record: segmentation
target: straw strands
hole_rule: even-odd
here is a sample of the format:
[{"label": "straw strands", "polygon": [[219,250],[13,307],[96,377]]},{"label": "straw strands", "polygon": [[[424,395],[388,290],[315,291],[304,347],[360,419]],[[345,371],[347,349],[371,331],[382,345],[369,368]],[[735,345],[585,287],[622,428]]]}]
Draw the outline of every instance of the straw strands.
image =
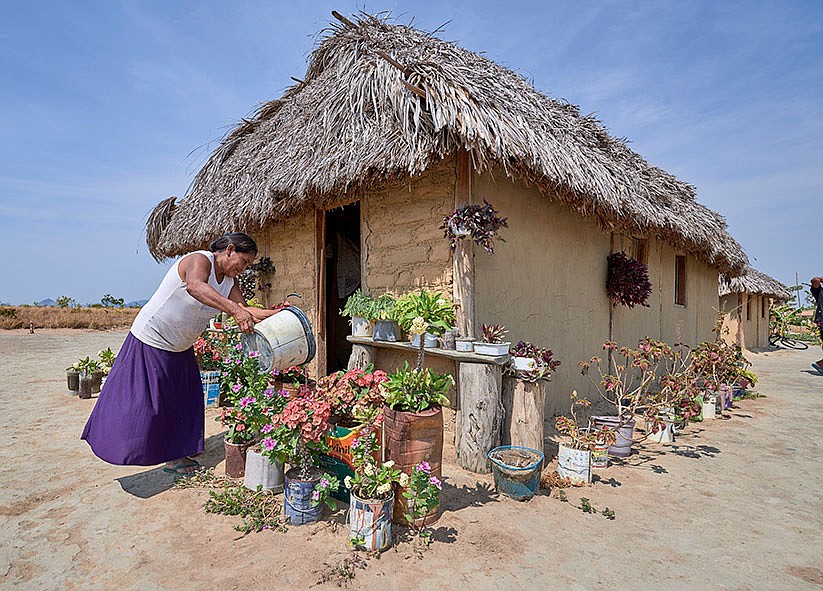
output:
[{"label": "straw strands", "polygon": [[751,267],[747,267],[744,273],[737,277],[730,278],[724,274],[719,275],[719,281],[718,292],[720,297],[734,293],[740,293],[759,294],[781,300],[785,301],[791,298],[791,292],[788,287],[775,279]]},{"label": "straw strands", "polygon": [[584,217],[595,219],[603,229],[655,235],[722,271],[737,274],[748,262],[739,244],[728,234],[724,218],[695,201],[695,188],[645,161],[621,140],[612,137],[595,117],[581,115],[577,106],[540,94],[521,76],[481,56],[415,28],[390,22],[388,17],[361,13],[352,21],[334,13],[340,22],[329,26],[310,58],[307,72],[277,100],[266,103],[229,133],[196,176],[188,194],[174,206],[166,199],[148,221],[147,242],[155,258],[174,256],[203,245],[213,236],[229,230],[253,231],[305,208],[337,204],[385,183],[420,174],[434,163],[466,148],[478,173],[494,167],[539,189],[546,198],[561,201]]}]

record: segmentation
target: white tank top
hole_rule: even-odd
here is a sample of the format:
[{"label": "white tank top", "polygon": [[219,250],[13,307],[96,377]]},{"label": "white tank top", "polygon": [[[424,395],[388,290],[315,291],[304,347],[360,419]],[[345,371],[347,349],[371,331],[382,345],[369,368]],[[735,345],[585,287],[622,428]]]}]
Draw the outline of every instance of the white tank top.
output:
[{"label": "white tank top", "polygon": [[[180,279],[178,269],[181,257],[168,271],[157,290],[135,318],[130,331],[137,339],[146,344],[159,349],[176,352],[184,351],[193,345],[196,340],[209,323],[209,319],[220,311],[198,301],[187,292],[185,283]],[[234,285],[234,278],[224,277],[222,284],[217,282],[214,267],[214,254],[208,251],[194,251],[208,257],[211,267],[208,284],[226,298]]]}]

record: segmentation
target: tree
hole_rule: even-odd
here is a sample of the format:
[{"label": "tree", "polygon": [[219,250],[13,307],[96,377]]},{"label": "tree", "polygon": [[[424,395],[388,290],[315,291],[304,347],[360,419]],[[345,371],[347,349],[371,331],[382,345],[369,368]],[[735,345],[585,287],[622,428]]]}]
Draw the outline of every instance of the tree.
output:
[{"label": "tree", "polygon": [[124,298],[114,298],[111,294],[107,293],[101,298],[100,303],[105,307],[119,307],[123,306],[124,302]]},{"label": "tree", "polygon": [[61,308],[73,307],[78,303],[74,299],[67,296],[59,296],[56,301],[57,306]]}]

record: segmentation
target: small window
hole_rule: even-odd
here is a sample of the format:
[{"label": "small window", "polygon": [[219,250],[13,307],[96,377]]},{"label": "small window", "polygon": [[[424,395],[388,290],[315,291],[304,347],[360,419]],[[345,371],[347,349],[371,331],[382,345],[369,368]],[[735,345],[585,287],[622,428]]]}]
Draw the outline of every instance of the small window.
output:
[{"label": "small window", "polygon": [[747,294],[746,299],[746,320],[748,321],[752,319],[752,296]]},{"label": "small window", "polygon": [[675,255],[675,304],[686,306],[686,257],[682,255]]},{"label": "small window", "polygon": [[760,315],[761,319],[767,318],[766,317],[767,299],[765,296],[761,296],[760,301]]},{"label": "small window", "polygon": [[648,265],[648,239],[644,238],[633,238],[633,258],[637,261],[645,265]]}]

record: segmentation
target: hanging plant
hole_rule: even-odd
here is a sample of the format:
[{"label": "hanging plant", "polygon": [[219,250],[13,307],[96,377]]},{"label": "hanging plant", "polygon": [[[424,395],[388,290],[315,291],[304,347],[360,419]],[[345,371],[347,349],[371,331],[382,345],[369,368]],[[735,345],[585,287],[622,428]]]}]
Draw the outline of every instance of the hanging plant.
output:
[{"label": "hanging plant", "polygon": [[254,298],[257,292],[265,293],[270,289],[272,285],[270,280],[272,275],[276,272],[275,266],[270,257],[261,257],[258,261],[249,266],[246,271],[238,275],[237,279],[241,290],[246,300]]},{"label": "hanging plant", "polygon": [[495,238],[505,243],[505,240],[497,234],[501,228],[508,227],[507,218],[498,217],[498,212],[484,198],[484,205],[470,204],[461,206],[443,218],[443,222],[439,229],[444,229],[444,237],[450,241],[451,249],[455,248],[458,240],[465,237],[470,237],[477,244],[490,254],[494,253],[493,242]]},{"label": "hanging plant", "polygon": [[648,275],[648,269],[646,265],[628,256],[623,252],[618,252],[610,255],[607,259],[608,263],[607,290],[608,297],[613,304],[621,304],[631,308],[638,304],[648,307],[647,300],[652,291],[652,287]]}]

